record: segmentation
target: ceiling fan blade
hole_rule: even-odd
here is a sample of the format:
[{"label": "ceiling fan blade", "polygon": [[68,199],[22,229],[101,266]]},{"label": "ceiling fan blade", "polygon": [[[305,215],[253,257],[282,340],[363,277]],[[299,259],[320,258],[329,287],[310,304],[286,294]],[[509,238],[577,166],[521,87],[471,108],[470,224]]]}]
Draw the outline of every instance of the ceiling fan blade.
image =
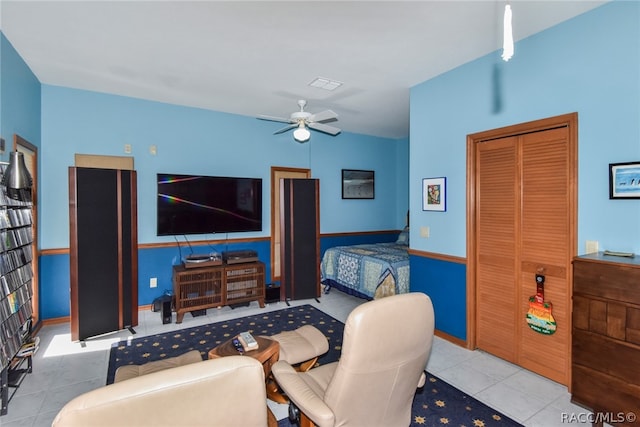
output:
[{"label": "ceiling fan blade", "polygon": [[265,115],[258,115],[257,119],[269,121],[281,122],[286,123],[292,123],[293,121],[289,118],[284,118],[271,116]]},{"label": "ceiling fan blade", "polygon": [[274,135],[277,134],[283,133],[294,128],[298,127],[298,124],[293,124],[288,126],[287,126],[278,130],[275,133],[274,131]]},{"label": "ceiling fan blade", "polygon": [[313,123],[308,123],[308,127],[315,130],[335,136],[341,132],[341,129],[331,126],[319,123],[311,122]]},{"label": "ceiling fan blade", "polygon": [[312,114],[308,119],[309,122],[320,122],[329,121],[329,120],[333,121],[337,120],[338,116],[334,111],[330,110],[326,110],[315,114]]}]

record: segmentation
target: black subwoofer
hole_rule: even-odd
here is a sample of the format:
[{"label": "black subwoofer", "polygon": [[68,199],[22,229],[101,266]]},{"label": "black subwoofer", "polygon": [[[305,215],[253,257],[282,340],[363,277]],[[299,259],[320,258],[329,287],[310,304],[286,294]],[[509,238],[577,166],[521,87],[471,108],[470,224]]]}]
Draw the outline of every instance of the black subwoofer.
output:
[{"label": "black subwoofer", "polygon": [[162,302],[162,322],[163,324],[167,324],[172,322],[172,315],[171,300],[170,298],[163,301]]}]

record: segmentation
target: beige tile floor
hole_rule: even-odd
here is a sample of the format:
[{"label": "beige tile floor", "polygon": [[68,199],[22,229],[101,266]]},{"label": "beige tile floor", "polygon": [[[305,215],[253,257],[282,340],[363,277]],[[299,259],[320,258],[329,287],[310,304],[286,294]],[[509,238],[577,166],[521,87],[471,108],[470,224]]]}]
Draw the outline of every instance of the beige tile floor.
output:
[{"label": "beige tile floor", "polygon": [[[134,336],[126,330],[87,340],[84,344],[71,342],[69,324],[47,325],[39,333],[41,340],[40,348],[34,359],[34,372],[28,375],[9,404],[8,414],[0,418],[0,425],[4,427],[39,427],[50,426],[55,415],[64,404],[74,397],[105,384],[110,346],[115,341],[166,332],[212,322],[217,322],[253,314],[265,310],[275,310],[286,308],[286,303],[269,304],[261,310],[255,302],[248,307],[209,309],[206,316],[193,317],[187,313],[182,324],[162,324],[160,314],[146,310],[139,313],[139,325]],[[436,337],[427,368],[433,374],[527,426],[565,426],[569,424],[587,423],[588,412],[570,402],[570,396],[566,387],[549,380],[481,351],[470,351]],[[323,294],[319,301],[311,300],[292,301],[291,305],[313,304],[323,311],[344,322],[352,309],[364,301],[334,290],[327,294]],[[269,405],[279,419],[286,416],[287,408],[269,401]]]}]

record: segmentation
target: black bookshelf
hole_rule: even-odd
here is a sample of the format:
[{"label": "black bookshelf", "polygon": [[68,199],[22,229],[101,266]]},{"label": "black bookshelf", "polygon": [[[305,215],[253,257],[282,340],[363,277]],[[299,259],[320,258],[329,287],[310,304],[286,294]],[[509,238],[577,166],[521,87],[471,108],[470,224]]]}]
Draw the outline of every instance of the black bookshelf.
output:
[{"label": "black bookshelf", "polygon": [[[0,375],[0,415],[6,415],[8,408],[8,403],[27,373],[32,371],[32,356],[36,348],[26,348],[31,341],[32,321],[32,284],[33,274],[32,261],[33,257],[32,248],[33,237],[32,226],[32,213],[30,192],[23,192],[21,200],[16,200],[8,197],[6,187],[0,184],[0,366],[1,370]],[[0,180],[7,166],[3,164],[0,167]],[[9,393],[9,388],[13,388],[13,392]]]}]

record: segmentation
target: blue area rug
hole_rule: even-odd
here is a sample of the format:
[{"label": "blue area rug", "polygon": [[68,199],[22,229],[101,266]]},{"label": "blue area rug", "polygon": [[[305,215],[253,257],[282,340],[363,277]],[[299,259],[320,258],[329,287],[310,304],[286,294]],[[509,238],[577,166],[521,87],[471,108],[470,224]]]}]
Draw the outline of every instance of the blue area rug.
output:
[{"label": "blue area rug", "polygon": [[[417,391],[412,406],[412,417],[410,427],[512,427],[521,425],[499,412],[471,397],[428,372],[427,382],[423,388]],[[278,427],[295,427],[286,418],[278,421]]]},{"label": "blue area rug", "polygon": [[[208,351],[243,331],[248,331],[255,335],[272,335],[282,331],[295,329],[305,324],[314,325],[329,339],[329,351],[319,359],[318,363],[324,364],[339,360],[344,324],[311,305],[304,305],[245,317],[224,322],[215,323],[134,339],[129,342],[125,340],[113,344],[110,353],[107,380],[107,384],[112,383],[117,367],[128,364],[140,364],[179,355],[194,349],[200,351],[203,359],[207,358]],[[433,426],[477,427],[502,426],[521,426],[518,423],[469,396],[433,375],[429,374],[426,385],[416,393],[412,408],[412,427]],[[287,427],[291,426],[288,420],[279,420],[279,427]]]},{"label": "blue area rug", "polygon": [[298,307],[290,307],[285,309],[248,316],[223,322],[213,323],[172,332],[163,333],[134,339],[129,342],[125,340],[112,344],[110,354],[106,384],[112,384],[116,369],[120,366],[130,364],[137,365],[180,355],[192,350],[199,350],[204,360],[208,358],[208,352],[241,332],[247,331],[257,336],[262,335],[269,336],[284,331],[296,329],[306,324],[310,324],[322,331],[329,341],[329,351],[319,358],[319,363],[323,364],[338,360],[341,348],[343,329],[343,323],[328,315],[311,305],[306,305]]}]

